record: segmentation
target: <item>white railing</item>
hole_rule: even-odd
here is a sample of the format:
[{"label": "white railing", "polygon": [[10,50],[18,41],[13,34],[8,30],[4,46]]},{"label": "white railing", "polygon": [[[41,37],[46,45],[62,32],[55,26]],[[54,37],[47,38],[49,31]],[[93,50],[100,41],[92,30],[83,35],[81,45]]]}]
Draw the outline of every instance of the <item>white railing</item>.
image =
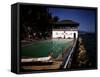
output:
[{"label": "white railing", "polygon": [[73,45],[68,51],[69,53],[67,57],[66,55],[64,62],[61,64],[63,65],[62,68],[66,69],[67,68],[72,56],[75,48],[76,46],[77,38],[75,41],[74,39],[74,44]]}]

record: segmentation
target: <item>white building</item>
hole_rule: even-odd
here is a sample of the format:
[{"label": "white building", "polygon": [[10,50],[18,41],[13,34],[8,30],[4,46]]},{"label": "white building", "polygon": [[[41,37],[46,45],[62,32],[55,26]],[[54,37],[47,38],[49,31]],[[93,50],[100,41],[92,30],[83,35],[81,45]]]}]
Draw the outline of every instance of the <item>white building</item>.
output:
[{"label": "white building", "polygon": [[62,39],[71,38],[77,38],[78,36],[78,29],[79,23],[75,22],[71,20],[61,20],[63,21],[59,21],[54,24],[52,30],[52,38],[64,38]]}]

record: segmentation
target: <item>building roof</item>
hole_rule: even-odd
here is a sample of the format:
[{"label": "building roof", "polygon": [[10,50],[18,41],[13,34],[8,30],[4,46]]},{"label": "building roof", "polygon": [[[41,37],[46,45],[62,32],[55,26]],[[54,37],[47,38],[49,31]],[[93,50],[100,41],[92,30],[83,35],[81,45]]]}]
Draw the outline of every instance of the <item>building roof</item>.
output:
[{"label": "building roof", "polygon": [[56,24],[74,24],[72,25],[76,24],[78,25],[80,24],[76,22],[71,20],[64,20],[56,22]]},{"label": "building roof", "polygon": [[60,20],[62,21],[52,22],[52,24],[59,26],[57,25],[61,26],[59,25],[64,26],[66,25],[67,26],[75,27],[79,26],[79,23],[72,20]]}]

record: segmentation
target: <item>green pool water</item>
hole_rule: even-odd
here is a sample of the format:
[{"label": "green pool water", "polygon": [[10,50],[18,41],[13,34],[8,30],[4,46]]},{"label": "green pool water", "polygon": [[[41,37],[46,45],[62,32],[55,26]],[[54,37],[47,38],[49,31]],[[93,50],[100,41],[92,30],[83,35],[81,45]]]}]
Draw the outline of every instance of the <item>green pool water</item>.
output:
[{"label": "green pool water", "polygon": [[70,39],[58,39],[60,40],[56,39],[51,39],[53,40],[49,40],[39,41],[34,43],[33,41],[33,43],[23,47],[21,47],[21,56],[35,57],[44,57],[48,56],[48,55],[51,51],[53,55],[53,57],[57,58],[56,57],[63,52],[64,48],[67,48],[72,45],[72,40]]}]

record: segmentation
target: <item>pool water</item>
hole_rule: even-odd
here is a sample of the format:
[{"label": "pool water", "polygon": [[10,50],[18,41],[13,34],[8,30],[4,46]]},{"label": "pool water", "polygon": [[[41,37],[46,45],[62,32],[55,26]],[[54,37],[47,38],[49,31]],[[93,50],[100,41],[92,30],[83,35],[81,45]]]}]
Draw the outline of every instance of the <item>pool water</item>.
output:
[{"label": "pool water", "polygon": [[33,41],[33,43],[23,47],[21,47],[21,56],[34,57],[47,57],[50,52],[52,53],[54,58],[58,57],[60,53],[61,54],[63,52],[64,48],[69,48],[72,44],[72,39],[51,39],[53,40],[49,40],[39,41],[34,43]]}]

